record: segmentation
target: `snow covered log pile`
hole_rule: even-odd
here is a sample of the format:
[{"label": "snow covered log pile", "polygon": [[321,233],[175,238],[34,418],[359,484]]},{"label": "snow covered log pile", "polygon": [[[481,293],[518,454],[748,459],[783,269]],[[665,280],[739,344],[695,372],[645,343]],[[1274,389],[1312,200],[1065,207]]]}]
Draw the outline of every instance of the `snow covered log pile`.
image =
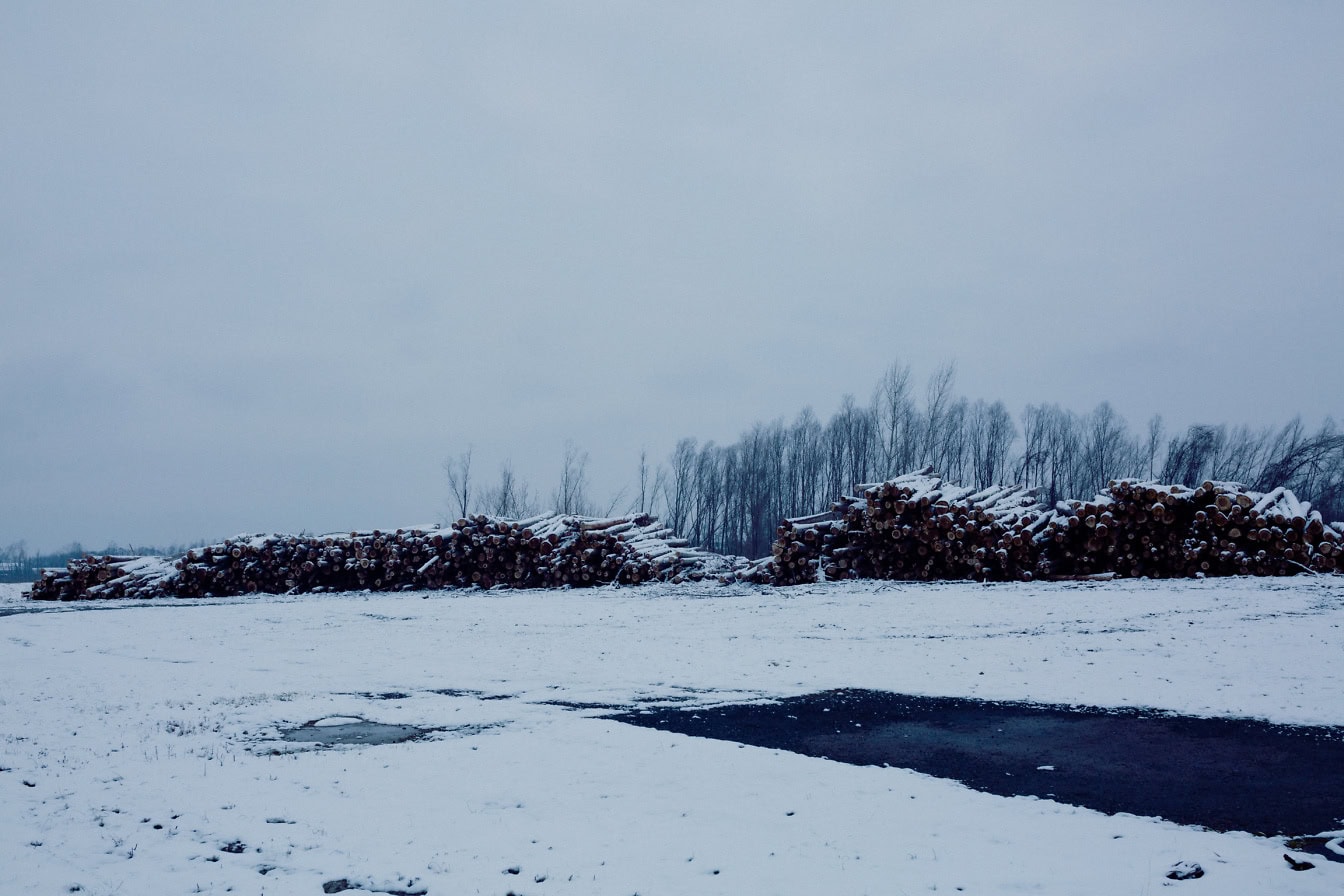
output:
[{"label": "snow covered log pile", "polygon": [[1203,482],[1198,488],[1121,479],[1090,501],[1061,501],[1052,512],[1039,503],[1035,492],[1016,485],[975,490],[947,482],[927,470],[857,489],[859,495],[839,498],[828,513],[781,521],[770,558],[754,562],[697,550],[646,514],[603,519],[551,515],[520,521],[477,516],[447,526],[313,536],[278,535],[242,537],[189,552],[179,559],[108,556],[71,560],[65,570],[45,570],[30,592],[37,600],[222,596],[239,594],[509,586],[527,588],[714,579],[788,585],[838,578],[1020,580],[1111,575],[1151,578],[1344,572],[1344,523],[1329,523],[1285,488],[1257,494],[1234,483]]},{"label": "snow covered log pile", "polygon": [[45,570],[31,589],[31,598],[45,600],[73,600],[87,597],[114,598],[151,597],[163,593],[164,582],[177,573],[171,561],[156,557],[86,556],[68,561],[66,571]]},{"label": "snow covered log pile", "polygon": [[1021,486],[993,486],[980,490],[961,487],[934,477],[927,471],[861,489],[865,502],[861,521],[867,540],[866,573],[876,578],[933,580],[942,579],[1010,580],[1031,578],[1036,559],[1035,537],[1051,519],[1033,491]]},{"label": "snow covered log pile", "polygon": [[1035,537],[1052,519],[1033,492],[1019,486],[999,486],[978,490],[947,483],[928,469],[885,482],[856,488],[861,497],[847,497],[836,503],[830,514],[782,522],[773,551],[776,584],[849,577],[909,580],[967,579],[996,580],[1032,578],[1037,556]]},{"label": "snow covered log pile", "polygon": [[850,565],[861,552],[862,540],[861,529],[850,535],[851,511],[858,503],[857,498],[843,498],[833,504],[832,511],[806,517],[783,520],[777,529],[770,563],[754,567],[752,581],[785,585],[817,581],[822,574],[830,578],[848,577]]},{"label": "snow covered log pile", "polygon": [[410,589],[475,586],[549,587],[692,580],[732,574],[746,563],[740,558],[727,558],[693,548],[649,515],[633,515],[606,520],[556,515],[518,521],[476,516],[448,526],[351,533],[318,537],[285,535],[242,537],[189,552],[175,562],[155,558],[91,557],[69,562],[66,570],[47,570],[31,589],[34,600],[74,600],[125,597],[190,597],[266,593]]},{"label": "snow covered log pile", "polygon": [[771,568],[757,571],[754,580],[786,585],[832,578],[1021,580],[1109,575],[1156,578],[1239,575],[1291,575],[1300,572],[1344,572],[1344,523],[1329,524],[1285,488],[1257,494],[1234,483],[1205,482],[1194,488],[1133,480],[1115,481],[1092,501],[1061,501],[1052,512],[1038,502],[1035,493],[1018,486],[994,487],[977,491],[943,481],[928,469],[883,483],[856,488],[862,497],[841,498],[829,513],[785,521],[778,527]]},{"label": "snow covered log pile", "polygon": [[1206,481],[1196,488],[1121,479],[1090,502],[1061,502],[1042,549],[1042,570],[1053,575],[1085,575],[1106,572],[1128,577],[1189,577],[1199,575],[1291,575],[1303,571],[1326,572],[1340,570],[1343,540],[1339,524],[1327,525],[1320,515],[1283,487],[1264,493],[1250,492],[1238,484]]}]

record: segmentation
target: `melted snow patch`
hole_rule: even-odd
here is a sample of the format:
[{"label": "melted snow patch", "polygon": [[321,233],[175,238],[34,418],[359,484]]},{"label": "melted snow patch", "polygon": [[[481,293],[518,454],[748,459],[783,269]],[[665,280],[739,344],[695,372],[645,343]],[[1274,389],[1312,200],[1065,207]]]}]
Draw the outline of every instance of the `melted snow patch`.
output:
[{"label": "melted snow patch", "polygon": [[336,716],[317,720],[296,728],[282,730],[281,738],[289,742],[328,745],[376,745],[400,743],[424,736],[434,730],[408,725],[393,725],[375,722],[355,717]]}]

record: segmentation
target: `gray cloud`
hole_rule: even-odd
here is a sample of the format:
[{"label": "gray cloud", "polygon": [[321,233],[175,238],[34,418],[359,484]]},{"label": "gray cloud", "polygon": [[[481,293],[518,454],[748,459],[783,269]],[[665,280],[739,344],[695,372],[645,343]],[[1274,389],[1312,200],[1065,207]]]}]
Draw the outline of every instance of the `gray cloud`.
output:
[{"label": "gray cloud", "polygon": [[1344,186],[1338,174],[1341,11],[1332,6],[891,4],[517,5],[490,4],[149,6],[36,3],[0,9],[0,288],[5,310],[0,335],[0,542],[167,541],[265,529],[323,529],[432,520],[444,507],[440,460],[472,442],[485,472],[507,456],[536,487],[550,488],[566,438],[589,450],[600,493],[631,480],[641,445],[661,459],[681,434],[728,441],[755,419],[834,409],[844,391],[862,395],[896,357],[923,373],[956,358],[963,392],[1020,405],[1049,399],[1082,410],[1108,398],[1136,425],[1154,411],[1173,421],[1275,422],[1340,413],[1337,370]]}]

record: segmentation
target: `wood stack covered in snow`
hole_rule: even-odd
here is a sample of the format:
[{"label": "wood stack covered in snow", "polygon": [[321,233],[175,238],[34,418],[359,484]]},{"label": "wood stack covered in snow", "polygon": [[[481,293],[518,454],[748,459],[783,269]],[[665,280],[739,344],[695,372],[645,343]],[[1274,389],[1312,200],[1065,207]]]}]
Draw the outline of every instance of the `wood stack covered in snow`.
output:
[{"label": "wood stack covered in snow", "polygon": [[861,575],[887,579],[917,580],[952,579],[1002,580],[1031,579],[1036,564],[1035,535],[1049,523],[1049,515],[1037,499],[1036,492],[1021,486],[994,486],[978,490],[946,482],[927,470],[861,489],[865,500],[862,522],[865,532],[865,564],[859,567]]},{"label": "wood stack covered in snow", "polygon": [[1304,571],[1325,572],[1340,570],[1343,540],[1338,525],[1329,525],[1288,489],[1277,488],[1267,493],[1252,492],[1235,483],[1205,481],[1196,488],[1122,479],[1091,501],[1063,501],[1043,538],[1043,571],[1051,575],[1084,575],[1110,571],[1122,576],[1185,577],[1200,575],[1289,575]]},{"label": "wood stack covered in snow", "polygon": [[1090,501],[1062,501],[1052,513],[1039,504],[1034,492],[1015,485],[975,490],[944,481],[928,470],[859,488],[857,496],[839,498],[827,513],[781,521],[770,558],[754,562],[695,549],[649,515],[598,519],[552,515],[517,521],[475,515],[446,526],[315,536],[279,535],[242,537],[193,551],[178,559],[89,556],[69,562],[65,570],[46,570],[30,591],[34,599],[55,600],[368,590],[382,591],[476,586],[551,587],[713,579],[787,585],[842,578],[1019,580],[1110,575],[1156,578],[1344,571],[1344,523],[1329,523],[1284,487],[1261,494],[1232,483],[1204,482],[1198,488],[1121,479]]},{"label": "wood stack covered in snow", "polygon": [[1344,572],[1344,523],[1329,524],[1283,487],[1261,495],[1234,483],[1205,482],[1196,488],[1133,480],[1117,481],[1091,501],[1062,501],[1052,513],[1038,503],[1035,493],[1019,486],[996,486],[978,491],[946,482],[928,470],[856,489],[862,497],[841,498],[828,513],[781,522],[769,570],[758,569],[753,580],[787,585],[833,578],[1018,580],[1110,576],[1157,578],[1238,575],[1290,575],[1300,572]]},{"label": "wood stack covered in snow", "polygon": [[788,584],[838,578],[873,578],[905,580],[1030,578],[1036,565],[1036,534],[1048,524],[1050,517],[1031,491],[1019,486],[1000,486],[979,490],[956,486],[925,470],[885,482],[857,487],[858,496],[841,498],[829,513],[783,521],[773,549],[775,584]]},{"label": "wood stack covered in snow", "polygon": [[1186,543],[1195,512],[1193,500],[1194,490],[1183,486],[1125,481],[1114,482],[1106,491],[1089,501],[1061,501],[1047,530],[1043,533],[1040,572],[1047,577],[1085,576],[1108,573],[1126,576],[1193,576],[1197,570],[1188,568]]},{"label": "wood stack covered in snow", "polygon": [[31,589],[34,599],[57,600],[167,596],[190,597],[266,593],[436,588],[478,586],[549,587],[692,580],[729,575],[746,563],[740,558],[726,558],[692,547],[648,514],[598,519],[550,514],[527,520],[509,520],[480,516],[459,520],[450,526],[363,532],[315,537],[286,535],[242,537],[189,552],[174,563],[152,558],[87,558],[69,563],[66,571],[47,570]]},{"label": "wood stack covered in snow", "polygon": [[850,538],[851,509],[860,503],[857,498],[842,498],[834,504],[831,511],[810,516],[783,520],[777,529],[770,564],[755,566],[749,580],[785,585],[790,585],[849,576],[848,569],[855,559],[862,541],[861,529]]},{"label": "wood stack covered in snow", "polygon": [[165,580],[174,577],[176,572],[171,561],[155,557],[87,556],[68,561],[66,570],[45,570],[32,588],[30,594],[33,599],[48,600],[65,600],[154,597],[162,594]]}]

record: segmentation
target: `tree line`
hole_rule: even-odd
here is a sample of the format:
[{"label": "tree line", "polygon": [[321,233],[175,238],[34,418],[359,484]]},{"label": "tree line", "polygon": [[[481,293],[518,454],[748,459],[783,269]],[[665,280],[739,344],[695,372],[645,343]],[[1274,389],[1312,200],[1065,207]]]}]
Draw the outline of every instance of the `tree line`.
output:
[{"label": "tree line", "polygon": [[[1259,492],[1286,485],[1330,520],[1344,519],[1344,435],[1330,418],[1313,432],[1297,417],[1281,428],[1196,424],[1169,435],[1159,414],[1138,432],[1105,400],[1084,414],[1046,403],[1027,405],[1015,419],[1002,401],[971,400],[956,393],[954,365],[943,365],[922,384],[916,384],[908,365],[894,364],[885,371],[866,403],[845,395],[839,409],[825,422],[806,407],[791,421],[756,422],[731,445],[681,438],[665,463],[651,470],[646,455],[641,454],[637,485],[599,506],[588,497],[587,455],[567,444],[559,487],[552,494],[550,507],[565,513],[654,512],[695,544],[724,553],[758,557],[768,555],[779,520],[818,512],[857,484],[877,482],[928,466],[944,477],[968,486],[1020,483],[1037,489],[1050,505],[1065,498],[1091,498],[1115,478],[1144,478],[1189,485],[1208,480],[1237,481]],[[445,464],[457,511],[520,517],[536,510],[537,502],[505,463],[499,482],[484,489],[473,488],[470,450]]]}]

